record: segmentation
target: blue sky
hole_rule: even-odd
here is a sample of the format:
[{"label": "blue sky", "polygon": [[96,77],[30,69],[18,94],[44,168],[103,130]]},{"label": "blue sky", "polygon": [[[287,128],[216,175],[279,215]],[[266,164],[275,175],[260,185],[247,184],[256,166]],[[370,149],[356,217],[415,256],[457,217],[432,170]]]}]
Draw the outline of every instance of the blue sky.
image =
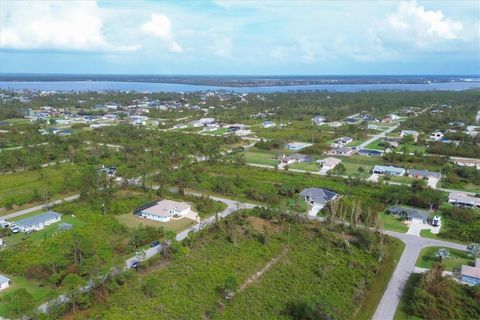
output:
[{"label": "blue sky", "polygon": [[299,74],[327,75],[334,74],[480,74],[480,7],[477,1],[275,1],[235,1],[231,0],[199,1],[24,1],[0,0],[0,73],[102,73],[125,74],[272,74],[280,75]]}]

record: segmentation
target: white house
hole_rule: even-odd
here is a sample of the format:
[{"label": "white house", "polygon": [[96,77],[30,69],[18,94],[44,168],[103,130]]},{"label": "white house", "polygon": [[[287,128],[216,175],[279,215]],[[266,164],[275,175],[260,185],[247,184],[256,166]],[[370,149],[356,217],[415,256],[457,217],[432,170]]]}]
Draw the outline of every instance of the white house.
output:
[{"label": "white house", "polygon": [[415,142],[416,141],[417,141],[419,135],[418,131],[410,130],[402,130],[400,134],[401,137],[410,136],[412,136]]},{"label": "white house", "polygon": [[334,169],[337,165],[341,163],[341,160],[333,157],[327,157],[327,158],[320,160],[317,161],[324,170],[324,171],[328,171]]},{"label": "white house", "polygon": [[134,213],[144,218],[162,222],[166,222],[170,221],[172,217],[175,218],[179,218],[183,217],[191,211],[191,207],[188,203],[169,200],[162,200],[148,206],[140,208]]},{"label": "white house", "polygon": [[331,142],[331,147],[337,148],[342,147],[353,141],[353,138],[349,137],[341,137],[337,139],[332,143]]},{"label": "white house", "polygon": [[265,128],[269,128],[277,126],[276,125],[276,123],[271,121],[264,121],[263,123],[262,121],[262,126]]},{"label": "white house", "polygon": [[10,287],[11,282],[10,279],[0,274],[0,291],[1,291]]},{"label": "white house", "polygon": [[57,222],[61,220],[61,214],[53,211],[48,211],[48,212],[30,217],[16,221],[11,223],[23,232],[37,231],[42,230],[47,226]]},{"label": "white house", "polygon": [[430,134],[430,139],[431,139],[435,141],[441,140],[444,136],[443,132],[437,131]]},{"label": "white house", "polygon": [[469,208],[480,207],[480,198],[475,197],[467,195],[468,194],[457,192],[451,192],[448,198],[448,202],[455,206],[465,208]]},{"label": "white house", "polygon": [[456,159],[452,159],[453,163],[459,166],[474,167],[478,170],[480,170],[480,159],[476,159],[458,158],[454,158]]},{"label": "white house", "polygon": [[344,156],[349,157],[356,153],[357,151],[354,149],[346,147],[338,147],[340,148],[335,148],[331,149],[326,153],[327,155],[340,156]]},{"label": "white house", "polygon": [[311,143],[293,142],[285,145],[285,148],[296,151],[301,150],[307,147],[312,146],[312,144]]},{"label": "white house", "polygon": [[312,120],[313,124],[317,125],[321,125],[325,123],[326,122],[326,118],[322,116],[316,115],[318,116],[313,117]]},{"label": "white house", "polygon": [[330,122],[326,124],[330,127],[339,127],[343,125],[342,122],[336,121],[332,122]]}]

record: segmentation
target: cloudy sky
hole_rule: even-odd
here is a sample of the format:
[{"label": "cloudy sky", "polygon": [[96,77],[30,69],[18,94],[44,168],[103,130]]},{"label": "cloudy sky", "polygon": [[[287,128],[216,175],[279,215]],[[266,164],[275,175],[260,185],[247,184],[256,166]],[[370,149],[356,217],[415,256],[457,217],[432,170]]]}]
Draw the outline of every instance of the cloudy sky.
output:
[{"label": "cloudy sky", "polygon": [[314,74],[318,75],[341,74],[480,74],[480,7],[478,1],[333,1],[239,1],[227,0],[199,1],[36,1],[0,0],[0,72],[49,73],[183,74]]}]

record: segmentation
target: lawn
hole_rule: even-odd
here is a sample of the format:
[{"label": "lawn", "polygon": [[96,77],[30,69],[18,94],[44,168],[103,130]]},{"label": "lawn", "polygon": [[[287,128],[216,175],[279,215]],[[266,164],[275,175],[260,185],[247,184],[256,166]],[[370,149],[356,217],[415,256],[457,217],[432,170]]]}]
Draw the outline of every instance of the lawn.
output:
[{"label": "lawn", "polygon": [[423,320],[417,317],[408,315],[408,307],[410,302],[411,296],[415,287],[415,284],[420,280],[421,274],[412,273],[409,278],[405,286],[404,291],[400,300],[400,302],[397,308],[394,319],[397,320]]},{"label": "lawn", "polygon": [[[370,176],[370,172],[373,167],[373,166],[354,163],[350,163],[342,161],[342,163],[344,166],[346,170],[346,175],[349,176],[355,177],[366,178]],[[363,173],[359,173],[357,169],[361,167],[363,167],[364,171]]]},{"label": "lawn", "polygon": [[382,264],[372,285],[366,295],[360,310],[354,319],[361,320],[367,320],[372,319],[374,313],[386,289],[401,256],[405,248],[405,244],[401,241],[393,238],[389,238],[388,250],[389,254]]},{"label": "lawn", "polygon": [[146,226],[158,227],[162,227],[166,230],[170,230],[176,233],[180,232],[198,223],[194,222],[196,221],[187,218],[183,218],[178,220],[172,220],[168,222],[162,222],[156,221],[149,219],[141,218],[131,213],[122,215],[116,216],[116,219],[120,221],[123,224],[131,228],[135,228],[141,225]]},{"label": "lawn", "polygon": [[[468,265],[472,262],[473,264],[473,259],[467,255],[465,251],[447,248],[451,257],[443,260],[442,264],[445,265],[445,270],[449,271],[453,271],[454,268],[461,268],[462,265]],[[442,247],[428,247],[423,249],[422,249],[416,263],[416,267],[427,268],[431,268],[435,262],[440,262],[435,256],[436,252]]]},{"label": "lawn", "polygon": [[8,275],[6,275],[11,281],[12,285],[7,289],[0,291],[0,317],[5,315],[5,305],[2,301],[2,296],[9,292],[10,292],[16,289],[23,288],[27,290],[33,297],[35,304],[39,305],[44,302],[48,299],[55,296],[55,291],[47,287],[40,287],[36,282],[25,279],[27,278]]},{"label": "lawn", "polygon": [[[66,215],[62,215],[61,221],[57,222],[46,227],[42,230],[30,234],[20,233],[16,234],[10,237],[4,238],[6,245],[11,245],[16,244],[27,239],[30,239],[35,242],[39,242],[49,237],[58,232],[58,226],[62,223],[66,223],[71,224],[75,229],[75,226],[79,226],[84,224],[84,222],[78,218]],[[17,217],[17,220],[24,217],[25,216],[20,216],[22,217]],[[37,215],[42,212],[36,212]]]},{"label": "lawn", "polygon": [[78,166],[67,164],[57,167],[49,167],[34,171],[30,171],[6,174],[1,176],[0,193],[0,208],[10,204],[22,205],[38,199],[42,199],[47,188],[50,196],[65,192],[65,182],[67,181],[73,189],[79,186],[79,170]]},{"label": "lawn", "polygon": [[380,213],[379,215],[379,219],[382,224],[384,229],[398,232],[402,233],[406,233],[408,230],[408,226],[402,222],[402,220],[395,216],[384,213]]},{"label": "lawn", "polygon": [[245,161],[248,163],[258,164],[262,165],[266,165],[275,166],[278,162],[278,161],[274,159],[274,155],[270,153],[265,153],[248,151],[246,152],[245,153]]},{"label": "lawn", "polygon": [[206,131],[201,133],[208,135],[223,135],[228,132],[229,129],[227,128],[219,128],[219,129],[211,131]]},{"label": "lawn", "polygon": [[[425,229],[420,231],[420,236],[426,238],[434,239],[443,241],[447,241],[462,244],[467,244],[459,240],[455,239],[446,238],[442,237],[437,234],[435,234],[431,233],[431,231],[427,229]],[[442,228],[444,227],[442,224]]]},{"label": "lawn", "polygon": [[366,149],[379,150],[380,150],[382,151],[386,149],[382,146],[379,145],[383,142],[381,139],[378,139],[366,146]]},{"label": "lawn", "polygon": [[406,184],[410,185],[415,179],[407,176],[390,176],[389,175],[390,181],[397,182],[404,184]]},{"label": "lawn", "polygon": [[302,162],[300,163],[295,163],[288,165],[290,169],[296,169],[308,171],[316,172],[320,170],[320,169],[319,165],[314,162]]}]

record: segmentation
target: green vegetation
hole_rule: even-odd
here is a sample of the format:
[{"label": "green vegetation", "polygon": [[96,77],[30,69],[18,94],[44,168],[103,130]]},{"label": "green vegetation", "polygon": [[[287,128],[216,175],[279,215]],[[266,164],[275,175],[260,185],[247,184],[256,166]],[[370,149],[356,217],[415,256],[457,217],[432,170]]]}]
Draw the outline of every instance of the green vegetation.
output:
[{"label": "green vegetation", "polygon": [[[147,318],[154,312],[159,316],[165,318],[185,317],[194,318],[206,316],[217,319],[260,318],[291,319],[293,310],[305,304],[312,304],[326,314],[339,319],[350,319],[353,311],[360,312],[358,305],[362,303],[369,288],[377,288],[375,275],[381,267],[375,257],[382,253],[393,252],[398,255],[402,248],[400,244],[386,240],[386,247],[379,246],[378,236],[370,232],[354,229],[328,230],[321,224],[299,223],[288,218],[289,224],[284,221],[286,217],[274,216],[270,221],[260,210],[261,217],[238,214],[211,227],[189,241],[187,251],[177,251],[166,267],[151,273],[145,278],[136,279],[111,294],[105,304],[98,304],[87,316],[108,319],[127,319],[133,317]],[[254,280],[246,280],[260,270],[264,271]],[[381,282],[380,288],[384,288],[388,275]],[[395,255],[387,269],[391,272]],[[162,309],[156,308],[161,300]],[[377,295],[373,300],[377,301],[381,295]]]},{"label": "green vegetation", "polygon": [[438,237],[445,239],[453,239],[464,242],[480,242],[480,214],[478,209],[464,209],[458,208],[448,205],[444,205],[441,209],[439,214],[443,217],[442,226]]},{"label": "green vegetation", "polygon": [[442,247],[429,247],[422,249],[416,263],[416,267],[431,269],[435,263],[442,263],[447,271],[453,271],[454,268],[459,268],[463,265],[469,265],[469,263],[473,261],[471,257],[464,251],[453,249],[447,249],[449,253],[449,257],[444,259],[441,261],[436,256],[437,251]]},{"label": "green vegetation", "polygon": [[412,273],[409,278],[405,286],[404,291],[400,300],[400,302],[397,308],[394,319],[397,320],[423,320],[420,318],[415,316],[409,315],[410,302],[415,286],[419,281],[422,275],[420,274]]},{"label": "green vegetation", "polygon": [[430,271],[424,274],[410,278],[401,301],[400,307],[396,315],[396,319],[412,319],[438,320],[461,319],[478,319],[480,316],[480,306],[478,303],[478,298],[480,286],[471,286],[459,284],[454,280],[449,277],[443,277],[442,273],[444,269],[441,265],[435,264]]},{"label": "green vegetation", "polygon": [[380,213],[378,217],[383,226],[384,229],[398,232],[402,233],[406,233],[408,231],[408,227],[401,218],[400,218],[396,216],[384,213]]}]

